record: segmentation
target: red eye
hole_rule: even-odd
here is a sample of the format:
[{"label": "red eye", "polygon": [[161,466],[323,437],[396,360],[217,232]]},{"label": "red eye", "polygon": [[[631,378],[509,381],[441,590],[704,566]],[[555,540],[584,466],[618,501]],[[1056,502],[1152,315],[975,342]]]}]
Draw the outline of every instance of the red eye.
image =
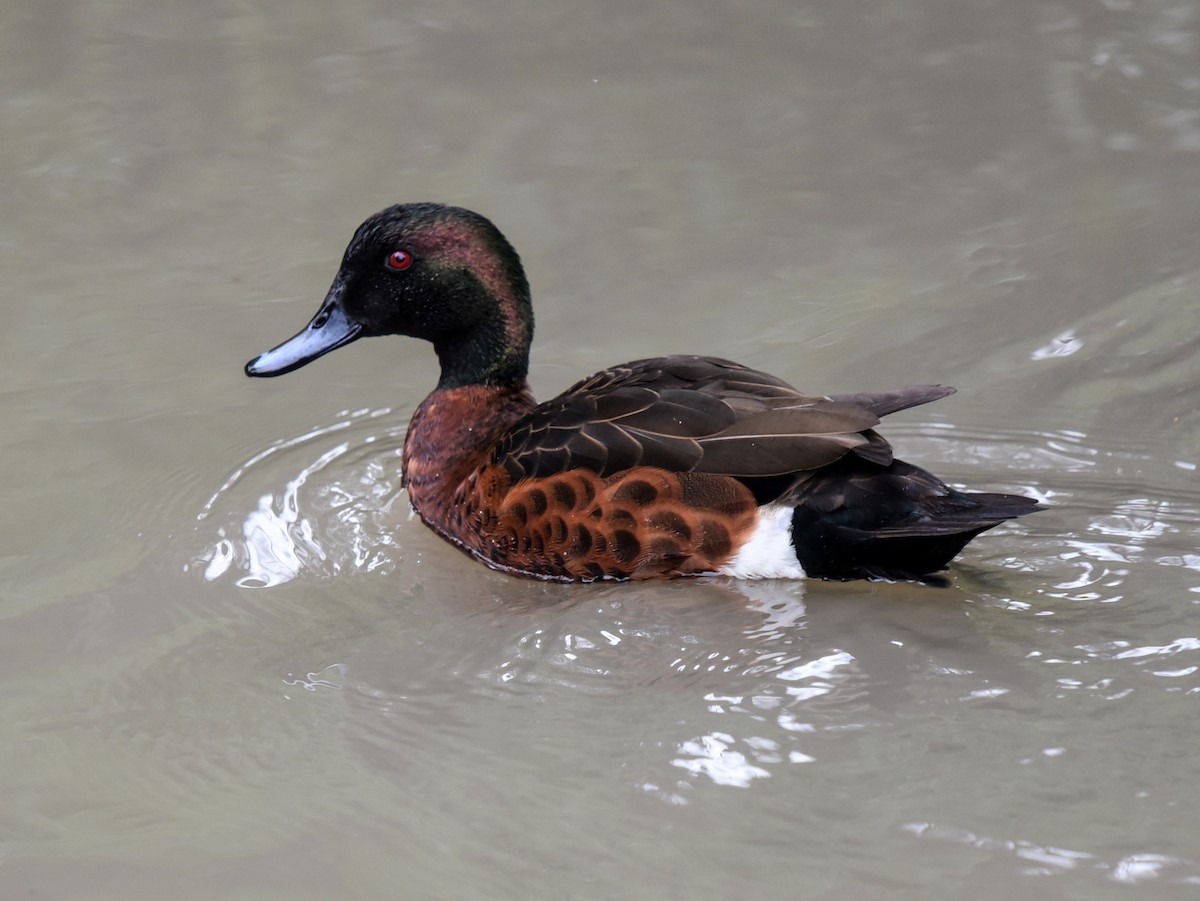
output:
[{"label": "red eye", "polygon": [[413,259],[410,254],[402,250],[398,250],[393,252],[387,257],[385,265],[390,269],[395,270],[403,270],[411,266]]}]

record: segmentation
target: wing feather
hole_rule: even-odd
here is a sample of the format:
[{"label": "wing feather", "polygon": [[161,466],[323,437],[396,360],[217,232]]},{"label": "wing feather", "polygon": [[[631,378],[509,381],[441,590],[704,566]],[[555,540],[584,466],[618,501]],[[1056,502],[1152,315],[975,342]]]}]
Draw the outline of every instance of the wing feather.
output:
[{"label": "wing feather", "polygon": [[606,477],[636,466],[722,474],[742,479],[795,475],[797,480],[853,451],[865,460],[885,464],[891,461],[891,446],[872,430],[882,414],[942,397],[951,390],[930,385],[873,394],[841,395],[835,399],[804,394],[777,378],[724,359],[695,356],[675,356],[636,361],[594,374],[529,412],[502,436],[493,459],[503,464],[512,478],[546,476],[581,466]]}]

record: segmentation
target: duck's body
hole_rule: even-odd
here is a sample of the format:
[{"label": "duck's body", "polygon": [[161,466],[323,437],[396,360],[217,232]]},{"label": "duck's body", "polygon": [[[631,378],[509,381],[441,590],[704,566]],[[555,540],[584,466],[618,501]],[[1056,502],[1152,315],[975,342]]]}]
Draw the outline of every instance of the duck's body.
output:
[{"label": "duck's body", "polygon": [[624,364],[589,377],[548,402],[536,404],[526,382],[532,319],[528,287],[516,253],[490,222],[469,211],[429,203],[394,206],[366,220],[351,242],[325,303],[305,331],[246,365],[249,376],[281,375],[363,335],[406,334],[432,340],[443,368],[439,384],[415,412],[405,441],[403,477],[414,509],[440,535],[495,569],[548,579],[639,578],[718,573],[748,578],[922,578],[941,569],[978,533],[1039,507],[1027,497],[956,492],[925,471],[893,458],[889,444],[873,430],[882,415],[946,396],[954,390],[936,385],[837,397],[805,396],[781,380],[734,363],[709,357],[671,356]]}]

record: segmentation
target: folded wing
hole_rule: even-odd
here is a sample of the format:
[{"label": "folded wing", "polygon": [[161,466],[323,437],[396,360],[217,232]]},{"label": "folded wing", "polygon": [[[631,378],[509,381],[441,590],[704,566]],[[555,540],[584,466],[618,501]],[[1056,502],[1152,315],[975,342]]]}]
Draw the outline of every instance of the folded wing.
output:
[{"label": "folded wing", "polygon": [[504,466],[514,482],[582,467],[606,476],[637,466],[721,474],[753,482],[796,476],[825,467],[849,453],[886,466],[892,459],[890,445],[873,431],[881,415],[936,399],[954,391],[940,386],[920,386],[888,392],[827,397],[806,395],[779,379],[724,359],[695,356],[671,356],[637,361],[597,373],[537,407],[511,427],[498,444],[493,461]]}]

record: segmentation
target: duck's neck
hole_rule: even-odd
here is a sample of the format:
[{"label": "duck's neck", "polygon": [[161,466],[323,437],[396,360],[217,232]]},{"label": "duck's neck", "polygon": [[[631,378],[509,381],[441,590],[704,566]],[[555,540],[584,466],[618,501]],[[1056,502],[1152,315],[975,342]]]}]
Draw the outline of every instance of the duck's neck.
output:
[{"label": "duck's neck", "polygon": [[403,479],[413,506],[425,521],[440,531],[453,505],[455,490],[473,471],[485,462],[485,456],[502,431],[534,407],[534,400],[524,379],[500,386],[475,384],[453,387],[438,386],[419,406],[412,417],[404,443]]},{"label": "duck's neck", "polygon": [[496,315],[485,317],[469,329],[458,331],[432,341],[441,367],[438,390],[465,388],[473,386],[524,385],[527,376],[530,338],[530,332],[507,305],[498,305]]},{"label": "duck's neck", "polygon": [[[452,280],[456,288],[456,307],[463,312],[464,321],[434,334],[431,338],[441,366],[438,388],[445,389],[481,385],[523,385],[527,376],[534,321],[528,282],[516,253],[499,234],[491,235],[492,248],[486,253],[479,253],[478,242],[459,242],[440,247],[441,256],[460,265]],[[467,311],[478,311],[472,318]]]}]

